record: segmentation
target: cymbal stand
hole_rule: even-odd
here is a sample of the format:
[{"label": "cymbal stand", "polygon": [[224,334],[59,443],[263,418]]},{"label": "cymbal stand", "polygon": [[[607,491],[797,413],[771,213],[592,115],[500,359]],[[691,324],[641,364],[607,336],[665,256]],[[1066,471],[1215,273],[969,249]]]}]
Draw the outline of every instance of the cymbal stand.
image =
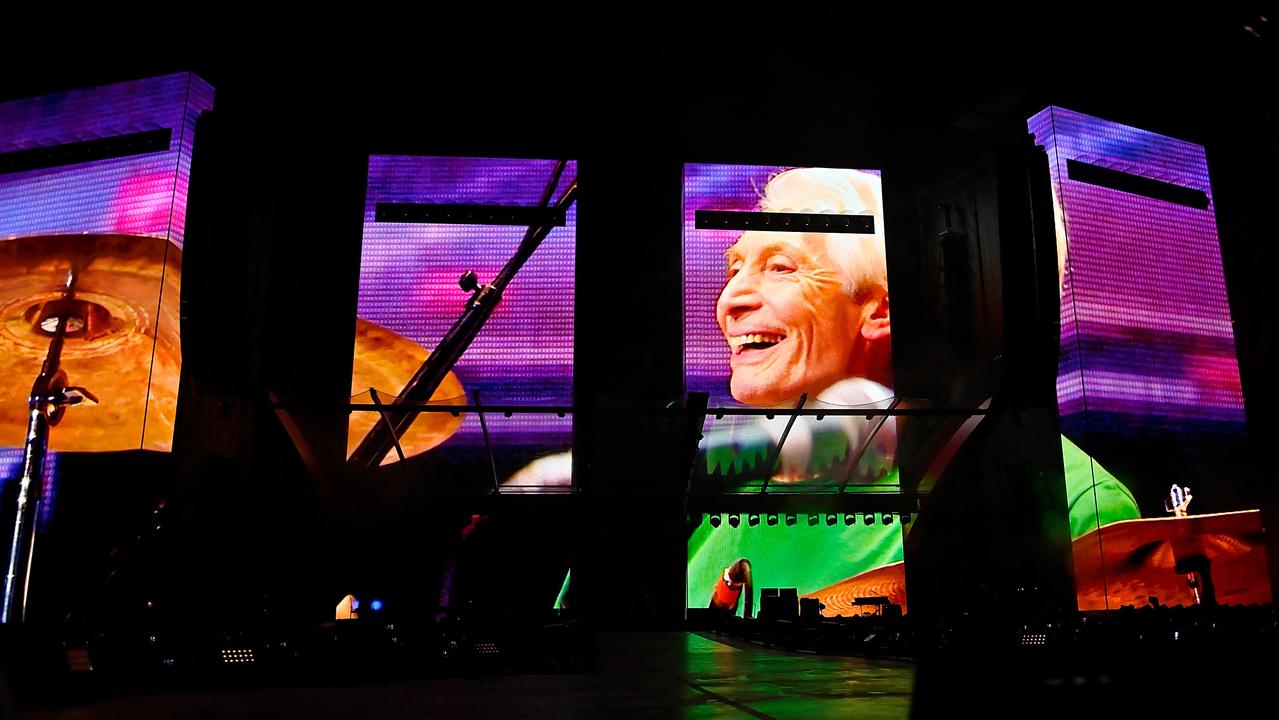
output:
[{"label": "cymbal stand", "polygon": [[[42,316],[38,322],[42,330],[52,335],[48,351],[40,372],[34,381],[29,399],[28,431],[26,437],[14,529],[5,582],[3,604],[0,614],[0,623],[19,623],[25,620],[27,595],[35,540],[35,527],[44,487],[44,468],[48,445],[49,428],[58,424],[68,406],[87,401],[94,405],[97,399],[85,389],[67,385],[67,373],[60,367],[62,350],[66,336],[84,330],[85,319],[65,309],[75,307],[69,302],[50,304],[60,308],[59,314]],[[67,302],[74,297],[75,273],[73,269],[68,275],[62,299]]]}]

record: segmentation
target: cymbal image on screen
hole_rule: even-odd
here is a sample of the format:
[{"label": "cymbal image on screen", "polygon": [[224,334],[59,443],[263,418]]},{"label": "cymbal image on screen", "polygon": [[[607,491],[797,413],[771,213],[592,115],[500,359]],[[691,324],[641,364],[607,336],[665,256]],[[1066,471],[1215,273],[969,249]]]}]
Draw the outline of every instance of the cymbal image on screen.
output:
[{"label": "cymbal image on screen", "polygon": [[[1216,601],[1223,604],[1266,604],[1272,602],[1262,516],[1258,509],[1208,514],[1118,521],[1087,533],[1074,541],[1074,555],[1080,608],[1084,610],[1146,605],[1150,596],[1157,596],[1165,605],[1196,605],[1194,592],[1187,580],[1188,568],[1209,568]],[[1201,559],[1198,565],[1187,562],[1196,558]]]},{"label": "cymbal image on screen", "polygon": [[[69,317],[60,366],[67,374],[67,385],[85,388],[99,403],[70,407],[49,436],[50,451],[171,450],[181,362],[179,314],[182,251],[163,237],[96,234],[34,236],[0,240],[0,445],[20,446],[25,442],[29,394],[48,354],[57,316]],[[66,295],[69,275],[74,277],[73,293]]]},{"label": "cymbal image on screen", "polygon": [[[351,394],[353,403],[373,403],[369,388],[377,389],[380,403],[391,403],[429,356],[429,352],[414,341],[367,320],[357,318]],[[420,413],[399,442],[405,457],[421,454],[441,444],[456,432],[462,422],[461,413],[426,412]],[[357,411],[350,414],[348,430],[348,457],[383,415],[375,411]],[[467,399],[461,383],[453,372],[449,372],[431,397],[431,405],[465,406]],[[382,461],[383,465],[398,461],[398,455],[392,452]]]},{"label": "cymbal image on screen", "polygon": [[825,606],[824,611],[825,615],[854,616],[874,609],[874,606],[865,605],[863,599],[872,598],[883,598],[892,603],[900,605],[905,609],[907,601],[905,586],[904,562],[898,562],[871,569],[828,587],[803,596],[805,598],[816,598]]}]

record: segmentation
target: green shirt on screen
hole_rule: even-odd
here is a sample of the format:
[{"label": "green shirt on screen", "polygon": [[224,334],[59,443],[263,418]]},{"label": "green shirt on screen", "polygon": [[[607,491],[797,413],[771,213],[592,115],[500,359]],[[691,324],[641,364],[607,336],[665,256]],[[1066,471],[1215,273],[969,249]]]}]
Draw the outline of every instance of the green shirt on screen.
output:
[{"label": "green shirt on screen", "polygon": [[[704,521],[693,533],[689,542],[687,594],[688,607],[707,607],[714,587],[726,568],[741,557],[751,560],[755,595],[753,607],[759,608],[759,590],[764,587],[795,587],[801,597],[870,570],[904,560],[903,525],[885,523],[844,525],[842,521],[827,526],[822,518],[817,526],[809,526],[805,514],[795,526],[759,524],[751,528],[744,520],[737,529],[724,524],[717,528]],[[1132,494],[1121,482],[1066,437],[1061,436],[1069,516],[1072,539],[1112,522],[1141,517]],[[892,486],[897,483],[896,468],[884,481]]]}]

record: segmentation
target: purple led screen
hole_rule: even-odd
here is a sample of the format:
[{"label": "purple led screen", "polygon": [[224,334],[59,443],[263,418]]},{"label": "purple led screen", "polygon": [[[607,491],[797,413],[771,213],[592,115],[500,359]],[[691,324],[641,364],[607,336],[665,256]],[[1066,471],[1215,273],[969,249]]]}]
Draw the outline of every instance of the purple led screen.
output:
[{"label": "purple led screen", "polygon": [[[44,482],[39,515],[38,527],[42,529],[47,526],[57,501],[58,453],[47,453],[44,468]],[[0,447],[0,497],[4,497],[10,483],[18,483],[22,477],[23,448]],[[11,540],[7,535],[3,547],[8,548]]]},{"label": "purple led screen", "polygon": [[189,72],[16,101],[0,103],[0,153],[30,150],[163,129],[172,130],[168,150],[48,168],[0,174],[0,237],[79,233],[115,233],[164,237],[182,247],[192,144],[197,117],[213,105],[213,88]]},{"label": "purple led screen", "polygon": [[[683,182],[683,221],[682,230],[684,293],[684,367],[686,390],[690,392],[708,392],[712,406],[740,406],[729,393],[729,351],[715,318],[716,303],[726,278],[726,252],[742,234],[741,230],[702,229],[696,228],[696,211],[704,210],[757,211],[762,191],[772,177],[794,166],[705,164],[685,164]],[[875,218],[876,232],[883,235],[883,218],[881,214]],[[862,170],[858,172],[879,176],[877,170]]]},{"label": "purple led screen", "polygon": [[[378,222],[374,216],[377,203],[414,203],[537,206],[555,165],[554,160],[389,156],[371,156],[369,164],[357,310],[358,318],[395,332],[430,352],[462,313],[470,294],[460,289],[457,280],[466,270],[474,270],[481,284],[492,281],[522,240],[527,227],[511,226]],[[565,226],[554,228],[506,289],[498,307],[453,369],[470,403],[539,406],[572,405],[572,392],[576,208],[568,208]],[[551,414],[517,413],[512,417],[488,417],[488,430],[498,451],[518,446],[535,455],[541,450],[566,450],[571,442],[571,420]],[[453,447],[483,445],[483,430],[476,414],[468,412],[447,444]],[[552,197],[557,199],[576,177],[577,163],[570,161]],[[402,388],[378,387],[378,391],[396,395]]]},{"label": "purple led screen", "polygon": [[[1061,310],[1062,351],[1058,381],[1059,407],[1065,429],[1083,425],[1085,416],[1118,431],[1163,434],[1213,427],[1229,432],[1243,431],[1244,407],[1205,154],[1202,146],[1051,106],[1029,119],[1029,128],[1048,153],[1052,181],[1066,243]],[[1071,179],[1071,161],[1203,192],[1208,201],[1206,210]]]},{"label": "purple led screen", "polygon": [[[194,134],[198,116],[213,106],[213,88],[195,75],[183,73],[0,103],[0,376],[0,445],[21,445],[25,436],[25,409],[29,388],[47,352],[49,340],[36,326],[63,312],[71,327],[60,359],[72,385],[82,386],[100,398],[98,406],[72,408],[48,439],[52,451],[171,450],[181,360],[179,309],[182,246]],[[57,311],[70,269],[77,268],[71,311]]]}]

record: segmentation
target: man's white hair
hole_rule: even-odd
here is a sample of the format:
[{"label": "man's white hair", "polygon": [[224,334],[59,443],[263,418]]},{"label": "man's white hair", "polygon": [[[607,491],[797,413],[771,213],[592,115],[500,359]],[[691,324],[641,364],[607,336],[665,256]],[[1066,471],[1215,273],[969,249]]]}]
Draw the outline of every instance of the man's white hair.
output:
[{"label": "man's white hair", "polygon": [[873,286],[887,288],[887,273],[883,224],[882,187],[880,176],[855,170],[826,168],[796,168],[774,175],[765,186],[759,204],[759,210],[766,212],[794,212],[874,215],[874,234],[823,234],[829,255],[841,266],[848,278],[847,292],[854,297]]}]

